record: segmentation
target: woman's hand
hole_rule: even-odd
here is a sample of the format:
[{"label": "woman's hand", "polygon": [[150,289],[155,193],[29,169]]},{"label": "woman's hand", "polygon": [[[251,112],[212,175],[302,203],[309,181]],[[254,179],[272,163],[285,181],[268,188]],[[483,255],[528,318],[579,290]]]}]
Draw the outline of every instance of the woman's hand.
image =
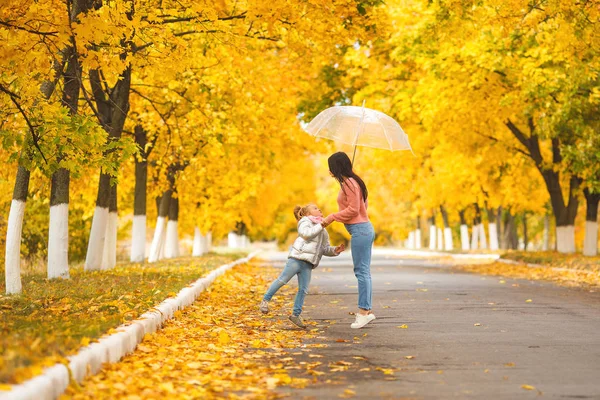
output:
[{"label": "woman's hand", "polygon": [[335,247],[334,252],[338,255],[344,251],[345,251],[345,244],[340,244],[340,245]]},{"label": "woman's hand", "polygon": [[330,215],[326,217],[321,224],[323,228],[325,228],[330,225],[333,221],[332,215]]}]

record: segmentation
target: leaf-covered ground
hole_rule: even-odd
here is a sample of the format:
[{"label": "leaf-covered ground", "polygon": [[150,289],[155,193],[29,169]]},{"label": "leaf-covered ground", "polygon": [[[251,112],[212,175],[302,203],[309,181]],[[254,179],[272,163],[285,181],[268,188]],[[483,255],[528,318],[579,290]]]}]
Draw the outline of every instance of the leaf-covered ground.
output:
[{"label": "leaf-covered ground", "polygon": [[539,264],[544,266],[551,267],[586,270],[600,272],[600,256],[592,257],[587,257],[580,254],[563,254],[556,252],[547,251],[543,252],[529,252],[520,251],[516,252],[510,252],[501,256],[504,259],[516,261],[533,264]]},{"label": "leaf-covered ground", "polygon": [[[54,279],[50,281],[42,275],[23,276],[23,294],[16,296],[0,296],[0,383],[18,383],[39,374],[44,366],[49,366],[64,360],[66,356],[76,353],[77,349],[123,323],[137,317],[214,268],[238,258],[242,254],[212,255],[199,258],[188,258],[166,261],[154,264],[125,264],[108,271],[85,272],[80,268],[71,268],[71,280]],[[2,283],[0,293],[4,293],[5,289]]]},{"label": "leaf-covered ground", "polygon": [[496,275],[533,280],[544,280],[551,281],[566,286],[570,286],[593,287],[600,286],[600,267],[580,268],[576,268],[565,265],[563,266],[546,266],[534,267],[523,264],[510,264],[499,262],[494,263],[482,265],[464,265],[457,268],[465,271],[488,275]]},{"label": "leaf-covered ground", "polygon": [[175,318],[167,322],[162,330],[146,337],[133,354],[126,357],[118,363],[105,366],[102,372],[87,379],[82,386],[71,385],[63,398],[74,399],[117,398],[131,399],[160,398],[196,399],[201,398],[254,398],[261,399],[278,397],[274,390],[277,386],[286,385],[301,387],[308,383],[308,379],[292,378],[288,373],[290,367],[300,367],[308,371],[321,363],[317,361],[298,365],[287,351],[302,347],[302,352],[312,355],[311,348],[325,345],[303,345],[303,341],[315,337],[319,330],[315,328],[307,330],[295,329],[286,318],[295,288],[286,286],[271,302],[272,313],[264,317],[258,310],[258,302],[270,282],[277,274],[277,270],[250,264],[239,266],[218,279],[187,309],[177,312]]}]

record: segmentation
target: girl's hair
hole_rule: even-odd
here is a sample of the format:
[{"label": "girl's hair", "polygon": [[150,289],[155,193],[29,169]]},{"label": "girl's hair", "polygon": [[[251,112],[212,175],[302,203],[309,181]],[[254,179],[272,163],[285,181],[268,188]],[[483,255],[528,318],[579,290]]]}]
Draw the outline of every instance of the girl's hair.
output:
[{"label": "girl's hair", "polygon": [[344,190],[344,179],[353,178],[358,184],[361,189],[363,200],[366,201],[368,196],[368,190],[363,180],[358,175],[353,172],[352,164],[347,154],[343,152],[337,152],[330,156],[328,160],[329,169],[341,186],[342,190]]},{"label": "girl's hair", "polygon": [[294,215],[297,221],[299,221],[302,217],[306,216],[307,211],[308,213],[308,207],[313,204],[308,204],[304,206],[298,206],[300,205],[295,206],[294,211]]}]

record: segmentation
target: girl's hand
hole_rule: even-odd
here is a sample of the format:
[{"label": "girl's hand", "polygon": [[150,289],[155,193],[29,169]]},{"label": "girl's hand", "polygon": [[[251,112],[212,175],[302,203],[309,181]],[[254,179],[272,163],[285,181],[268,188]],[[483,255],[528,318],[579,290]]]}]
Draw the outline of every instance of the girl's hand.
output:
[{"label": "girl's hand", "polygon": [[335,255],[339,255],[341,252],[345,251],[345,244],[340,244],[342,245],[337,246],[334,251],[337,254]]},{"label": "girl's hand", "polygon": [[330,225],[333,221],[333,220],[330,215],[325,218],[321,224],[323,228],[325,228]]}]

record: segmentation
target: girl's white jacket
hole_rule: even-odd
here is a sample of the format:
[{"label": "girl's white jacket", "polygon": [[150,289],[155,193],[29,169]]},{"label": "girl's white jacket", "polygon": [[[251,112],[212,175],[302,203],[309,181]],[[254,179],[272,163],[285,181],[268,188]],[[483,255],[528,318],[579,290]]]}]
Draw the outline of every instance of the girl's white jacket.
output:
[{"label": "girl's white jacket", "polygon": [[330,245],[328,232],[323,228],[321,224],[314,223],[307,217],[303,217],[298,222],[298,231],[299,237],[295,240],[289,253],[288,258],[293,258],[309,262],[313,265],[313,269],[317,267],[323,255],[330,256],[338,256],[335,252],[335,247]]}]

